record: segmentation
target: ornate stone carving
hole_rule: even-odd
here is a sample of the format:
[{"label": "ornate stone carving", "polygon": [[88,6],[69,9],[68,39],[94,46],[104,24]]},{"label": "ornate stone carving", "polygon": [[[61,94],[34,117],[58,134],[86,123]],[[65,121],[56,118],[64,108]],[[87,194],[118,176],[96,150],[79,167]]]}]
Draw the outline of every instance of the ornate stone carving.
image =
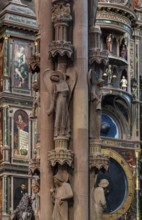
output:
[{"label": "ornate stone carving", "polygon": [[61,138],[56,138],[55,141],[55,150],[49,151],[48,154],[48,160],[52,167],[54,167],[57,163],[61,165],[67,164],[70,168],[72,166],[73,160],[73,156],[74,156],[72,151],[67,149],[68,147],[68,138],[62,137],[64,138],[59,137]]},{"label": "ornate stone carving", "polygon": [[48,160],[51,166],[54,167],[57,163],[61,165],[67,164],[70,167],[72,167],[73,159],[73,152],[70,150],[64,149],[60,149],[62,150],[53,150],[48,153]]},{"label": "ornate stone carving", "polygon": [[40,143],[38,142],[35,147],[33,154],[34,154],[33,157],[29,163],[29,174],[32,175],[37,174],[39,177],[40,173]]},{"label": "ornate stone carving", "polygon": [[90,50],[89,55],[89,64],[93,64],[95,62],[99,64],[104,63],[102,64],[107,65],[109,60],[108,57],[108,51],[107,50],[105,51],[106,50],[100,51],[99,49],[97,50]]},{"label": "ornate stone carving", "polygon": [[40,101],[39,86],[39,80],[35,81],[34,80],[32,87],[34,92],[35,92],[33,100],[32,112],[30,118],[32,119],[37,118],[38,114],[38,111],[41,111],[39,110],[40,108]]},{"label": "ornate stone carving", "polygon": [[49,52],[50,56],[55,57],[57,55],[64,56],[66,55],[67,57],[71,58],[73,54],[73,47],[71,43],[72,42],[62,41],[52,41],[51,45],[50,43]]},{"label": "ornate stone carving", "polygon": [[91,139],[90,142],[90,156],[89,165],[90,169],[95,169],[95,171],[104,170],[104,171],[108,171],[109,167],[109,156],[106,155],[101,152],[101,143],[99,141]]},{"label": "ornate stone carving", "polygon": [[52,10],[52,18],[51,16],[52,22],[63,21],[71,21],[72,19],[70,8],[70,4],[65,2],[66,3],[60,2],[62,3],[54,4],[53,3]]},{"label": "ornate stone carving", "polygon": [[39,73],[40,71],[40,54],[34,54],[31,58],[30,66],[30,70],[32,74]]},{"label": "ornate stone carving", "polygon": [[68,201],[73,198],[73,193],[70,184],[66,182],[65,181],[61,175],[62,174],[58,173],[54,176],[54,187],[56,188],[51,188],[50,191],[54,201],[54,207],[52,215],[52,219],[55,220],[67,220],[69,219],[68,214]]},{"label": "ornate stone carving", "polygon": [[131,91],[133,100],[136,100],[137,99],[138,85],[137,80],[133,77],[132,76],[131,83]]},{"label": "ornate stone carving", "polygon": [[133,77],[134,77],[134,43],[132,40],[130,43],[130,76]]}]

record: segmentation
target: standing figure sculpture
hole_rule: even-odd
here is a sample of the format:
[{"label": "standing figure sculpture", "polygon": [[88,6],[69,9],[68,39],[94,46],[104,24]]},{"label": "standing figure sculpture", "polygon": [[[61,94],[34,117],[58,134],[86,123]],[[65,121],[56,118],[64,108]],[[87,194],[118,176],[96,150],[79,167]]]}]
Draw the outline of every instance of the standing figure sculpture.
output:
[{"label": "standing figure sculpture", "polygon": [[47,112],[49,116],[51,114],[52,114],[55,109],[55,115],[54,132],[54,137],[61,136],[70,136],[70,123],[68,107],[69,101],[69,97],[70,91],[66,79],[63,78],[65,77],[62,72],[58,71],[57,71],[50,77],[51,81],[55,82],[55,84],[53,86],[53,96],[51,104]]},{"label": "standing figure sculpture", "polygon": [[50,190],[54,201],[54,207],[52,216],[52,220],[68,220],[68,202],[72,197],[73,199],[73,193],[70,184],[64,181],[63,177],[58,173],[54,176],[54,180],[55,190],[54,188]]},{"label": "standing figure sculpture", "polygon": [[121,84],[121,89],[125,90],[126,92],[127,88],[127,83],[128,83],[126,78],[124,77],[126,76],[123,76],[120,82]]},{"label": "standing figure sculpture", "polygon": [[52,114],[54,114],[55,117],[54,122],[54,137],[58,137],[59,136],[69,138],[71,130],[70,125],[70,120],[69,107],[72,94],[74,88],[76,83],[77,75],[73,68],[69,68],[66,73],[63,71],[58,70],[54,71],[49,70],[45,71],[45,83],[49,92],[51,96],[51,101],[48,111],[47,109],[48,116]]},{"label": "standing figure sculpture", "polygon": [[[102,96],[102,89],[104,80],[100,78],[95,80],[94,81],[93,83],[93,79],[91,80],[90,87],[91,87],[90,90],[90,138],[96,139],[100,139],[101,123],[102,107],[101,108]],[[93,78],[92,76],[91,78]]]},{"label": "standing figure sculpture", "polygon": [[40,218],[40,186],[38,182],[36,181],[35,180],[32,184],[32,189],[33,193],[32,200],[33,201],[32,204],[33,209],[35,217],[35,220],[39,220]]},{"label": "standing figure sculpture", "polygon": [[111,53],[112,53],[112,34],[109,34],[106,39],[107,50]]},{"label": "standing figure sculpture", "polygon": [[94,208],[95,216],[95,220],[103,220],[103,212],[106,207],[105,191],[105,190],[109,185],[109,181],[106,179],[101,179],[98,185],[98,187],[94,188],[92,196],[93,196],[92,200],[93,199]]}]

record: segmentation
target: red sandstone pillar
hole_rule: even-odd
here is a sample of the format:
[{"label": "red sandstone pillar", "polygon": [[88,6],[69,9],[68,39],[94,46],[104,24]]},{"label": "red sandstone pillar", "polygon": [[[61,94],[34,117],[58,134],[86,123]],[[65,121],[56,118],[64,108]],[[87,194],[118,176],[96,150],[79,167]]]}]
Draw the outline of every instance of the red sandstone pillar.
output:
[{"label": "red sandstone pillar", "polygon": [[40,0],[40,33],[41,37],[40,44],[40,56],[41,60],[40,65],[41,70],[40,77],[40,97],[41,105],[40,126],[41,127],[40,134],[40,139],[41,143],[40,150],[40,172],[41,176],[40,205],[41,214],[40,216],[40,220],[51,220],[52,212],[52,202],[50,193],[50,189],[52,185],[52,173],[48,163],[48,151],[50,151],[53,147],[53,124],[52,117],[48,117],[47,114],[47,110],[49,107],[50,98],[44,83],[43,77],[45,69],[49,68],[50,70],[52,67],[51,63],[48,58],[49,44],[51,43],[52,39],[52,33],[51,12],[51,0]]},{"label": "red sandstone pillar", "polygon": [[76,86],[74,91],[73,102],[73,151],[75,155],[74,166],[73,185],[74,197],[74,201],[73,220],[79,220],[77,219],[85,220],[89,220],[88,214],[89,210],[88,209],[88,87],[87,83],[88,63],[88,1],[83,0],[81,1],[74,1],[73,9],[74,11],[74,19],[73,40],[73,44],[75,51],[74,57],[75,57],[74,63],[74,67],[77,73],[78,77]]}]

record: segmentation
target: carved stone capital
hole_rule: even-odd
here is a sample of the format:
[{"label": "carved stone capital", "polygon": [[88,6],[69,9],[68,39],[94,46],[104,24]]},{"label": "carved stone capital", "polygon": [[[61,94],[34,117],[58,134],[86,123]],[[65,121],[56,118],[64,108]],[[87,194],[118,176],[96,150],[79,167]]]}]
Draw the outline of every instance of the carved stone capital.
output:
[{"label": "carved stone capital", "polygon": [[72,42],[62,41],[54,41],[50,44],[49,49],[49,53],[51,57],[55,57],[57,55],[63,56],[65,55],[70,58],[72,57],[73,51],[73,47],[71,43]]},{"label": "carved stone capital", "polygon": [[62,165],[66,164],[70,166],[71,168],[73,164],[73,152],[71,150],[65,149],[54,149],[56,150],[49,151],[48,154],[48,159],[49,163],[53,168],[57,163],[61,165]]},{"label": "carved stone capital", "polygon": [[101,154],[96,155],[94,154],[95,155],[90,155],[90,162],[89,160],[90,164],[89,165],[90,169],[95,168],[98,170],[105,169],[103,170],[108,171],[109,165],[109,157],[105,155]]},{"label": "carved stone capital", "polygon": [[29,172],[32,176],[33,175],[36,173],[40,173],[40,159],[38,158],[33,158],[29,163]]},{"label": "carved stone capital", "polygon": [[90,169],[94,168],[98,170],[99,170],[103,169],[107,171],[109,167],[109,158],[108,156],[103,154],[101,151],[101,143],[102,141],[98,139],[99,140],[93,139],[91,139],[90,142],[90,156],[89,165]]},{"label": "carved stone capital", "polygon": [[93,49],[89,51],[89,63],[91,64],[95,62],[99,64],[104,63],[102,64],[107,65],[109,60],[108,57],[108,51],[106,50],[100,51],[100,49]]},{"label": "carved stone capital", "polygon": [[31,56],[30,67],[30,71],[33,73],[31,74],[38,73],[40,72],[40,54],[33,54],[32,58]]},{"label": "carved stone capital", "polygon": [[54,138],[55,144],[55,148],[57,151],[63,149],[67,149],[68,148],[68,144],[69,138],[68,138],[64,136],[62,137],[63,136],[58,136],[60,137]]}]

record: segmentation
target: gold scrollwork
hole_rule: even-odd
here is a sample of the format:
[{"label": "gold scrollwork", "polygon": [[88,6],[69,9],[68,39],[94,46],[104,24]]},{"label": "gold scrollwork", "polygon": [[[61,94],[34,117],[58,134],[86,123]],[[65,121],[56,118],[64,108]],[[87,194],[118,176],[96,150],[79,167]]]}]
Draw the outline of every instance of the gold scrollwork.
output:
[{"label": "gold scrollwork", "polygon": [[115,211],[111,213],[107,214],[104,214],[103,217],[104,220],[113,220],[118,218],[124,214],[129,208],[131,204],[134,197],[135,188],[133,178],[132,173],[130,169],[128,164],[122,156],[118,153],[117,152],[110,149],[102,149],[102,153],[108,156],[109,156],[115,160],[120,164],[124,171],[127,178],[128,184],[128,193],[126,198],[122,206]]}]

